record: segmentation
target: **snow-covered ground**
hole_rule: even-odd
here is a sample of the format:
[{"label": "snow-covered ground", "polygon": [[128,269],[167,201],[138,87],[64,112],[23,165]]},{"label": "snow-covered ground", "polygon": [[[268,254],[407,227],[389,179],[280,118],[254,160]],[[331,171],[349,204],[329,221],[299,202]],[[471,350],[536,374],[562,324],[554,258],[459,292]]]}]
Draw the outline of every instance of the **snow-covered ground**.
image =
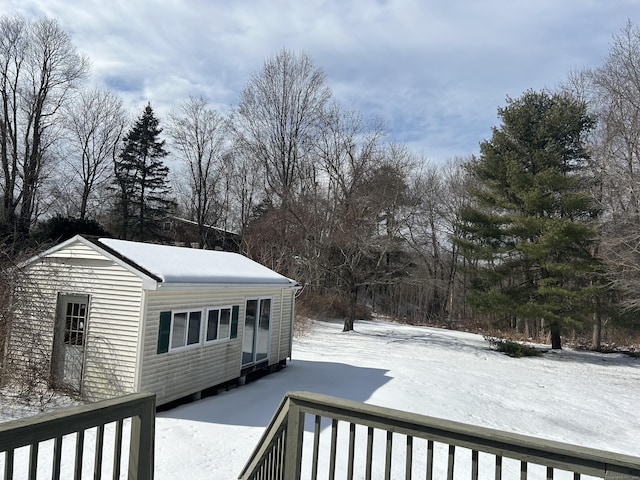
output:
[{"label": "snow-covered ground", "polygon": [[343,333],[341,323],[316,321],[306,335],[294,341],[293,360],[281,371],[227,392],[159,413],[156,426],[156,479],[236,479],[283,396],[287,390],[308,390],[437,417],[633,455],[640,457],[640,360],[619,354],[606,355],[568,350],[546,353],[543,357],[513,359],[491,350],[481,335],[378,321],[358,321],[353,332]]}]

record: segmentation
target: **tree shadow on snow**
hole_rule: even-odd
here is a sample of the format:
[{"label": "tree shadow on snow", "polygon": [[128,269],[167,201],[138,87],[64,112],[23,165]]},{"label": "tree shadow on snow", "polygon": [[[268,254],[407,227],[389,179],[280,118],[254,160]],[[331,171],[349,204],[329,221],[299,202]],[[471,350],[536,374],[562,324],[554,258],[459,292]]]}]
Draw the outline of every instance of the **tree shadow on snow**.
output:
[{"label": "tree shadow on snow", "polygon": [[549,350],[543,355],[545,359],[561,362],[572,362],[596,365],[606,367],[632,367],[640,368],[640,358],[635,357],[621,353],[603,353],[584,350],[576,350],[565,348],[559,351]]},{"label": "tree shadow on snow", "polygon": [[389,370],[357,367],[341,363],[294,360],[279,372],[267,375],[243,386],[162,412],[158,413],[158,418],[171,418],[229,425],[265,427],[268,423],[287,391],[307,391],[339,397],[361,402],[365,402],[371,394],[391,379],[385,375]]},{"label": "tree shadow on snow", "polygon": [[381,339],[389,344],[393,343],[398,344],[414,344],[419,343],[448,348],[455,349],[465,348],[475,350],[479,349],[486,350],[488,345],[481,335],[479,334],[437,327],[427,325],[423,326],[417,326],[405,324],[396,324],[390,323],[385,326],[384,330],[374,331],[364,331],[357,329],[358,325],[365,325],[370,324],[374,326],[379,326],[380,324],[374,320],[359,320],[354,331],[349,333],[354,335]]}]

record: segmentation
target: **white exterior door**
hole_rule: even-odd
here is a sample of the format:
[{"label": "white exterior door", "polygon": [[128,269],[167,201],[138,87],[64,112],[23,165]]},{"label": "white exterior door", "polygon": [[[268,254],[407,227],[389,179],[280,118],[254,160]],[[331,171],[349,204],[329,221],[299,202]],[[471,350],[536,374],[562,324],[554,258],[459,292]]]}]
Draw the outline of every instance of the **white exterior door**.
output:
[{"label": "white exterior door", "polygon": [[54,388],[71,391],[75,393],[81,393],[84,364],[85,342],[85,335],[87,327],[89,300],[89,296],[67,295],[59,295],[58,303],[52,362],[52,373]]}]

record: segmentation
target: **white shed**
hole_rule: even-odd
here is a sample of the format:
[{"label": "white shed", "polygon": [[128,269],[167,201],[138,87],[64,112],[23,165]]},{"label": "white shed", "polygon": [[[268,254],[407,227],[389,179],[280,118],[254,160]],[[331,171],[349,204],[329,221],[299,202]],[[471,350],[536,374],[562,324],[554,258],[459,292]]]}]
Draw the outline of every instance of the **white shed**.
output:
[{"label": "white shed", "polygon": [[284,364],[291,353],[296,282],[237,253],[194,249],[102,238],[92,239],[77,236],[52,248],[22,265],[26,281],[16,297],[16,316],[10,331],[6,360],[18,368],[39,362],[50,368],[52,385],[72,390],[92,401],[132,392],[156,392],[158,406],[241,377],[256,369]]}]

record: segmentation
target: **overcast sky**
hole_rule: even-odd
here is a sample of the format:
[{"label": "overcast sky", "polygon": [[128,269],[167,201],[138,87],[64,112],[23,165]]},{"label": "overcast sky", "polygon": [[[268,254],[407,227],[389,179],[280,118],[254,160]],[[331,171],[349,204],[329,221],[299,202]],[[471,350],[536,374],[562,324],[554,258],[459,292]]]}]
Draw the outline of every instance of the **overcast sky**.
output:
[{"label": "overcast sky", "polygon": [[0,14],[19,13],[29,18],[44,15],[58,18],[75,43],[93,62],[93,82],[119,92],[132,114],[137,116],[149,100],[163,123],[163,115],[192,95],[203,96],[222,112],[228,112],[251,75],[262,67],[264,61],[284,48],[306,52],[325,73],[334,97],[345,107],[385,121],[390,140],[406,143],[414,153],[435,161],[478,153],[478,143],[491,137],[491,127],[497,125],[496,109],[505,104],[506,96],[517,98],[527,89],[553,88],[566,78],[569,71],[602,64],[613,36],[621,31],[629,20],[636,26],[640,24],[640,0],[229,0],[0,0]]}]

